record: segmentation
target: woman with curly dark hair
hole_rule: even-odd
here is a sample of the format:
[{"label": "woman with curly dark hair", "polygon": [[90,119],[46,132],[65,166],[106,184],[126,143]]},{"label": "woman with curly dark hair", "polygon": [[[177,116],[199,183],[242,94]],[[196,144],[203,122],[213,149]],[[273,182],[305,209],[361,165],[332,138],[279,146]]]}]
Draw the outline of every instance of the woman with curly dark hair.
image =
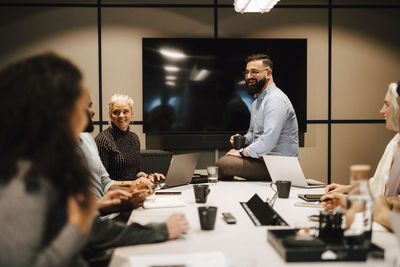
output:
[{"label": "woman with curly dark hair", "polygon": [[43,54],[26,59],[10,65],[0,71],[0,123],[1,127],[0,134],[0,230],[0,266],[80,266],[85,265],[79,254],[85,242],[85,238],[90,229],[96,209],[95,202],[89,190],[91,176],[78,149],[79,133],[85,128],[87,121],[86,111],[88,92],[82,85],[82,76],[79,70],[69,61],[53,54]]}]

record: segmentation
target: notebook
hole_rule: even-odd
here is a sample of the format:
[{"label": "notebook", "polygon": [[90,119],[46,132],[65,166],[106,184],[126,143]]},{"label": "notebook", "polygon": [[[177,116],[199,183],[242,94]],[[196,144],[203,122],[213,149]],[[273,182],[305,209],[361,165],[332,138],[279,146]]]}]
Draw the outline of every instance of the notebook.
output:
[{"label": "notebook", "polygon": [[278,180],[290,180],[293,186],[303,188],[319,188],[324,187],[327,185],[314,179],[306,179],[302,170],[299,162],[297,157],[278,156],[272,155],[264,155],[263,158],[272,180],[274,182]]},{"label": "notebook", "polygon": [[191,153],[189,154],[174,155],[171,160],[170,165],[166,177],[165,182],[161,184],[161,187],[156,189],[161,189],[173,187],[181,185],[189,184],[191,182],[197,163],[199,157],[199,153]]}]

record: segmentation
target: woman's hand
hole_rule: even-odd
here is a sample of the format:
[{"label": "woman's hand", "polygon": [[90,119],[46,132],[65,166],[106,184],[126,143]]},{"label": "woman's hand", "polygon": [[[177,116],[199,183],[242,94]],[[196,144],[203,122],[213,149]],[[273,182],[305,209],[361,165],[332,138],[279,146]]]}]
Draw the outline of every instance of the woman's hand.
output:
[{"label": "woman's hand", "polygon": [[92,226],[93,220],[97,213],[96,199],[93,193],[89,192],[88,196],[85,197],[84,195],[69,196],[67,202],[67,215],[68,223],[72,224],[77,226],[82,234],[87,234]]},{"label": "woman's hand", "polygon": [[387,200],[384,196],[380,195],[374,199],[373,219],[375,221],[390,230],[392,229],[391,224],[389,220],[389,216],[390,208],[389,204]]},{"label": "woman's hand", "polygon": [[351,185],[345,185],[333,183],[325,187],[325,193],[348,193],[350,191],[351,187]]},{"label": "woman's hand", "polygon": [[177,239],[183,233],[187,232],[187,231],[190,227],[185,215],[181,214],[173,214],[167,219],[166,224],[168,232],[168,239]]},{"label": "woman's hand", "polygon": [[327,194],[323,195],[320,199],[325,210],[333,210],[339,206],[343,207],[341,208],[346,208],[346,199],[347,201],[346,195],[345,195],[341,193],[333,193],[331,194]]}]

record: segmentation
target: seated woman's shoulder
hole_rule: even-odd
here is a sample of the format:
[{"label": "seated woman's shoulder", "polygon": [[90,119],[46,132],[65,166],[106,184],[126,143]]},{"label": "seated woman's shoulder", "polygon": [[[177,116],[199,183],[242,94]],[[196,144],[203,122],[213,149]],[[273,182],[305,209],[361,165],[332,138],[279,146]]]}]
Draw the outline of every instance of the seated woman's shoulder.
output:
[{"label": "seated woman's shoulder", "polygon": [[113,139],[111,135],[107,134],[106,130],[101,132],[94,138],[94,139],[98,147],[102,147],[101,146],[105,147],[113,144],[114,143]]},{"label": "seated woman's shoulder", "polygon": [[94,138],[97,142],[97,140],[101,140],[110,139],[111,138],[111,134],[108,129],[108,128],[98,133],[96,137]]}]

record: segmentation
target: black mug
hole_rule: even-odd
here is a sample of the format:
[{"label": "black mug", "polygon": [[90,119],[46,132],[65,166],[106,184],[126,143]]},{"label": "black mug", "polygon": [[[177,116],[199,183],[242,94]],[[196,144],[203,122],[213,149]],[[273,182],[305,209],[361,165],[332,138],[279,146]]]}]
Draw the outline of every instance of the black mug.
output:
[{"label": "black mug", "polygon": [[201,206],[203,207],[198,207],[199,217],[202,231],[203,230],[213,230],[215,225],[217,211],[217,207],[209,206]]},{"label": "black mug", "polygon": [[193,184],[195,199],[196,203],[206,203],[207,201],[207,197],[210,191],[209,186],[208,184],[195,184],[194,186]]},{"label": "black mug", "polygon": [[[272,182],[270,185],[272,189],[276,192],[277,192],[279,198],[288,198],[290,193],[291,183],[291,181],[285,180],[279,180],[275,182]],[[274,184],[276,187],[276,191],[275,188],[273,186]]]},{"label": "black mug", "polygon": [[234,139],[234,149],[236,150],[240,150],[238,149],[244,148],[245,144],[245,137],[240,135],[238,136],[234,136],[233,141]]}]

